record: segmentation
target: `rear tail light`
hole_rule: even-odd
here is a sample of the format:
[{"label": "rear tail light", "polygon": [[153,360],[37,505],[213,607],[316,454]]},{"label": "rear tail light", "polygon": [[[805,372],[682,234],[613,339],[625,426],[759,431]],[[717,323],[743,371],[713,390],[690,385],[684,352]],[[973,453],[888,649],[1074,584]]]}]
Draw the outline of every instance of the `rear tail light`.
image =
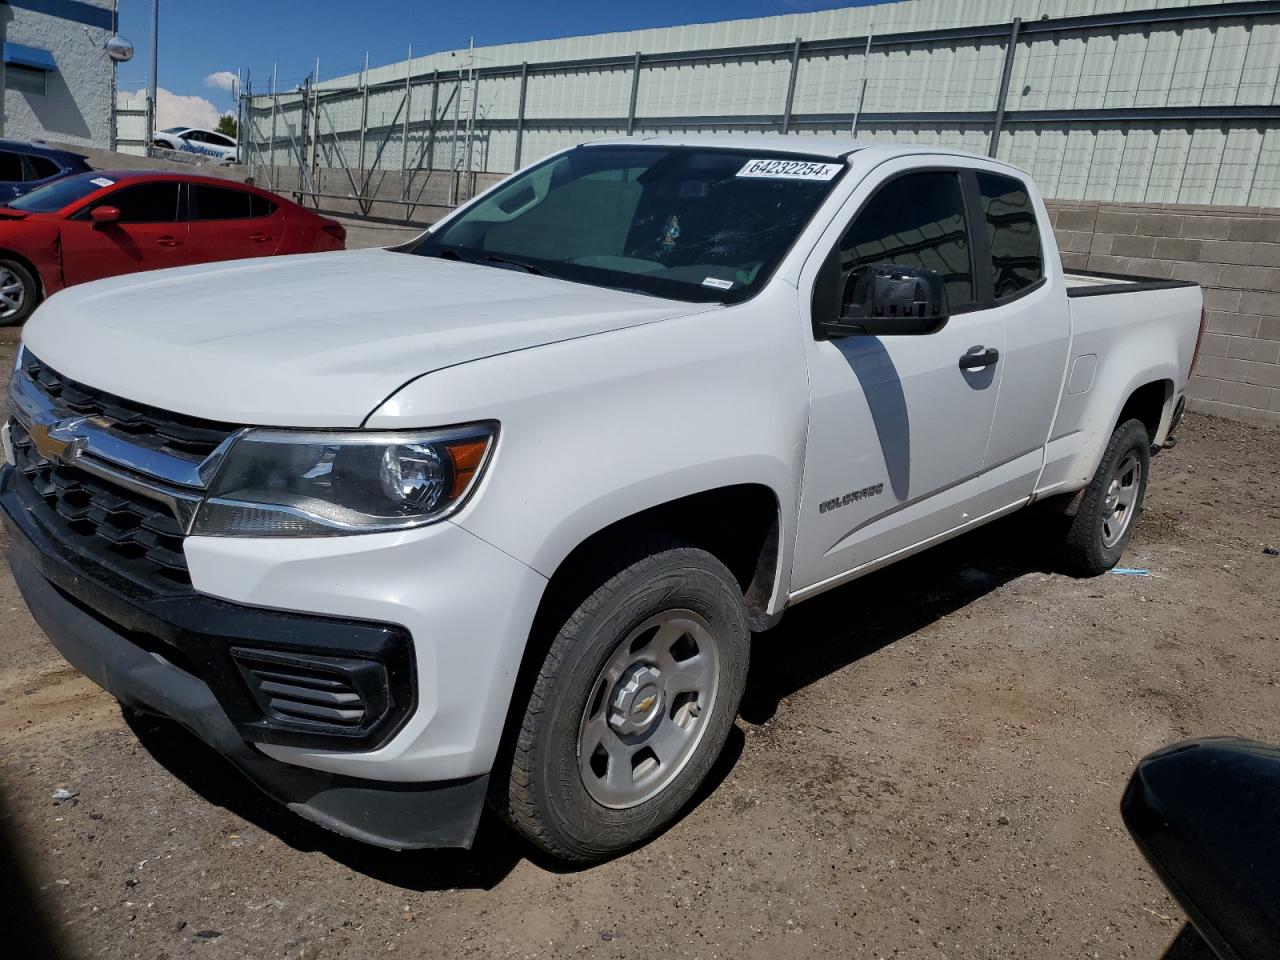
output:
[{"label": "rear tail light", "polygon": [[323,232],[341,243],[345,243],[346,237],[346,230],[341,224],[335,223],[328,223],[322,226]]}]

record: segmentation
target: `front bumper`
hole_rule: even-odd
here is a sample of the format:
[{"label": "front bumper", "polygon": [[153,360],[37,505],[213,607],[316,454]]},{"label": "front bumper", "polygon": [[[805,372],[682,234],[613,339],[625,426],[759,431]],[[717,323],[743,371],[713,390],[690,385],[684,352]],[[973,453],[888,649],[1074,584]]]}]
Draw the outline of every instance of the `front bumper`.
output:
[{"label": "front bumper", "polygon": [[[174,719],[231,761],[255,785],[305,818],[355,839],[394,849],[470,845],[480,816],[487,787],[487,774],[439,782],[385,782],[282,762],[246,741],[244,723],[233,718],[206,678],[218,683],[216,675],[199,677],[184,651],[239,642],[278,641],[282,631],[295,634],[330,623],[325,619],[252,608],[204,596],[144,600],[104,577],[96,577],[36,522],[12,488],[11,470],[6,467],[0,485],[0,504],[10,536],[10,560],[15,580],[34,616],[60,653],[74,666],[126,704]],[[341,626],[359,642],[393,628],[352,622]]]}]

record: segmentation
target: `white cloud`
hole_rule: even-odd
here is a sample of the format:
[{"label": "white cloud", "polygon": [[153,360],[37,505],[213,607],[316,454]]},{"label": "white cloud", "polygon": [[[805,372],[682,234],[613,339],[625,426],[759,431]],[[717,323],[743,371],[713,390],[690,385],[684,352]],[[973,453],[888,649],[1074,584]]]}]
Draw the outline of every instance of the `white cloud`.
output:
[{"label": "white cloud", "polygon": [[209,74],[204,79],[204,83],[207,87],[228,92],[235,96],[238,79],[236,74],[224,70]]},{"label": "white cloud", "polygon": [[222,113],[212,102],[203,97],[178,95],[160,86],[157,90],[156,119],[156,129],[164,129],[177,126],[189,126],[208,129],[215,129]]}]

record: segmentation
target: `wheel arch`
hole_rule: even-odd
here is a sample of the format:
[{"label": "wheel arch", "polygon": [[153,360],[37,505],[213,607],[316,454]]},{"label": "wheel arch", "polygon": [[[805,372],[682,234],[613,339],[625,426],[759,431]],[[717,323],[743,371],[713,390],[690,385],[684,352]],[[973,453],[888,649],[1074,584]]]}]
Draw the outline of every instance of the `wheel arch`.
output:
[{"label": "wheel arch", "polygon": [[638,510],[604,525],[584,537],[564,555],[550,575],[539,612],[555,604],[556,592],[578,588],[584,578],[599,579],[603,570],[620,562],[611,558],[626,557],[636,552],[635,545],[661,537],[673,538],[708,551],[727,566],[741,586],[753,629],[760,630],[772,625],[768,610],[778,579],[782,553],[782,509],[778,493],[767,484],[752,482],[715,487],[682,496]]},{"label": "wheel arch", "polygon": [[1136,419],[1143,423],[1154,446],[1167,429],[1175,391],[1173,381],[1167,377],[1153,379],[1132,388],[1115,418],[1113,430],[1128,419]]},{"label": "wheel arch", "polygon": [[0,260],[9,259],[20,264],[31,273],[39,288],[37,291],[38,301],[42,301],[47,295],[47,285],[45,279],[40,270],[30,258],[9,248],[0,248]]}]

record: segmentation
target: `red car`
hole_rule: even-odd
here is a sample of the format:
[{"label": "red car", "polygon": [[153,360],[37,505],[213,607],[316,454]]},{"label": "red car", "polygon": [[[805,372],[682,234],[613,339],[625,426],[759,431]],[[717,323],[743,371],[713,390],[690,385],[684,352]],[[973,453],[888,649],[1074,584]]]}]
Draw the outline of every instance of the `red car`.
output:
[{"label": "red car", "polygon": [[232,259],[344,249],[345,229],[337,222],[311,212],[286,199],[254,187],[219,178],[149,171],[118,172],[95,171],[64,178],[0,206],[0,326],[21,324],[43,298],[67,286],[126,273]]}]

